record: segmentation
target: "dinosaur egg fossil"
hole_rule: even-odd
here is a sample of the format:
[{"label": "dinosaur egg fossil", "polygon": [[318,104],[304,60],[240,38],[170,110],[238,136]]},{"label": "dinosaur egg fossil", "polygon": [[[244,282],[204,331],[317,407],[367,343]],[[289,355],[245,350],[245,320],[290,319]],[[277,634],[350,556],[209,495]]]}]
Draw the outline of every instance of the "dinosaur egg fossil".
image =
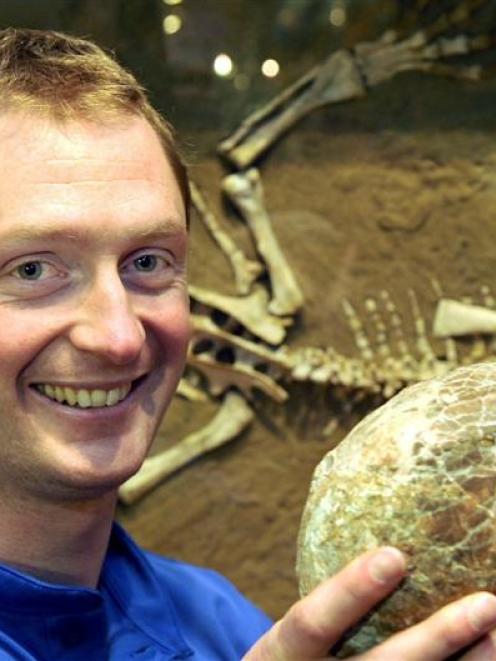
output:
[{"label": "dinosaur egg fossil", "polygon": [[496,362],[459,368],[442,377],[410,386],[362,420],[335,449],[328,453],[318,466],[313,477],[299,532],[297,568],[301,593],[306,594],[325,578],[336,573],[359,553],[383,544],[396,546],[408,555],[410,571],[398,588],[348,634],[337,653],[341,657],[365,651],[397,631],[419,622],[450,601],[477,590],[496,590]]}]

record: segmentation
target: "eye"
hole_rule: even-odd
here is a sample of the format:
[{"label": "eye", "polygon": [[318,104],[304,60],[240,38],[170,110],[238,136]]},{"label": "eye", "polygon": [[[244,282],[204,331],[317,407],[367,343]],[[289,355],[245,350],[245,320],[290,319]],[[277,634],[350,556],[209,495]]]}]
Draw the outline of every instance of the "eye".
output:
[{"label": "eye", "polygon": [[129,283],[141,287],[155,290],[159,290],[169,286],[177,274],[177,264],[174,256],[170,251],[162,249],[150,249],[150,251],[143,250],[139,253],[132,256],[121,268],[122,277]]},{"label": "eye", "polygon": [[38,260],[34,260],[25,262],[17,266],[14,270],[15,275],[21,279],[28,280],[37,280],[41,278],[41,277],[47,269],[45,263]]},{"label": "eye", "polygon": [[150,272],[154,271],[157,267],[158,261],[157,256],[152,254],[146,254],[140,256],[133,260],[134,265],[138,271],[146,272]]},{"label": "eye", "polygon": [[52,294],[69,283],[71,279],[71,271],[58,256],[52,253],[24,255],[12,260],[0,268],[0,293],[23,299],[35,298]]}]

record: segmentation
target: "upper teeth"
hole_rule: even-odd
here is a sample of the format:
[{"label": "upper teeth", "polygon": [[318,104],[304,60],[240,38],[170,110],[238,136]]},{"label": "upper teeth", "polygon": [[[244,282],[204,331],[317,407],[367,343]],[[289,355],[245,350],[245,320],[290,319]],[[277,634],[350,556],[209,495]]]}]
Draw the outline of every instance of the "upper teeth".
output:
[{"label": "upper teeth", "polygon": [[131,382],[123,386],[108,390],[100,389],[76,389],[68,387],[53,386],[49,384],[39,384],[35,387],[44,395],[61,403],[64,402],[71,406],[77,406],[82,408],[112,406],[116,404],[126,397],[131,388]]}]

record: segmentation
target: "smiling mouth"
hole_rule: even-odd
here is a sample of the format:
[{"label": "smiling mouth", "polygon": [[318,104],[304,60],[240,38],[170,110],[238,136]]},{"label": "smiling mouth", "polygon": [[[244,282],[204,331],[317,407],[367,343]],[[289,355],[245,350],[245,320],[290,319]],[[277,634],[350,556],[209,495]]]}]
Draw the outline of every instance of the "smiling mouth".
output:
[{"label": "smiling mouth", "polygon": [[91,389],[83,388],[79,389],[65,386],[57,386],[46,383],[33,384],[33,388],[49,399],[63,405],[76,408],[102,408],[115,406],[125,399],[143,380],[145,376],[138,379],[134,380],[112,389]]}]

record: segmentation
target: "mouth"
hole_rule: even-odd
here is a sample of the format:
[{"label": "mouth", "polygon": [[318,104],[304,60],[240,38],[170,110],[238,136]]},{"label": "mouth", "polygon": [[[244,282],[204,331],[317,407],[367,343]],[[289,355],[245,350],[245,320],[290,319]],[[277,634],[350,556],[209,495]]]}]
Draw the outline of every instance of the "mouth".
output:
[{"label": "mouth", "polygon": [[118,386],[111,388],[78,388],[67,386],[63,386],[47,383],[39,383],[31,384],[30,387],[34,389],[46,398],[64,406],[80,409],[99,409],[116,406],[130,395],[143,381],[146,377],[146,374],[134,380],[126,382]]}]

